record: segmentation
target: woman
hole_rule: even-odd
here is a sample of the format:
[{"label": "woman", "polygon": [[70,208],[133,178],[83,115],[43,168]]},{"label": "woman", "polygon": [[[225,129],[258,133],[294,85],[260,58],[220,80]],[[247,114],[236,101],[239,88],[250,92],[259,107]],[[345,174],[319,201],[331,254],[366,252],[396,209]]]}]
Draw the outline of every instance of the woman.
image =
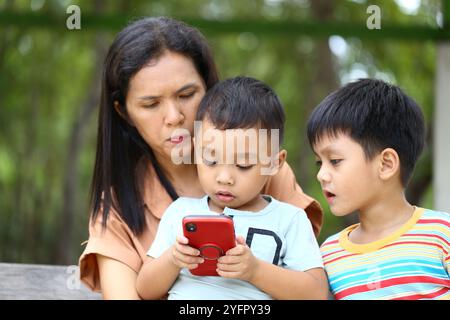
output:
[{"label": "woman", "polygon": [[[101,288],[104,299],[139,299],[135,286],[137,276],[156,233],[160,218],[169,204],[180,196],[200,197],[205,194],[199,183],[195,164],[174,164],[171,160],[171,150],[187,137],[171,137],[175,129],[187,129],[193,137],[194,120],[199,103],[206,91],[218,81],[218,75],[207,43],[199,31],[181,22],[167,18],[146,18],[133,23],[119,33],[110,48],[104,65],[98,134],[97,152],[91,194],[91,207],[92,211],[88,243],[79,261],[82,281],[95,291]],[[285,164],[280,171],[270,179],[263,191],[278,199],[305,209],[317,236],[322,223],[322,210],[315,200],[304,194],[296,182],[292,170]]]}]

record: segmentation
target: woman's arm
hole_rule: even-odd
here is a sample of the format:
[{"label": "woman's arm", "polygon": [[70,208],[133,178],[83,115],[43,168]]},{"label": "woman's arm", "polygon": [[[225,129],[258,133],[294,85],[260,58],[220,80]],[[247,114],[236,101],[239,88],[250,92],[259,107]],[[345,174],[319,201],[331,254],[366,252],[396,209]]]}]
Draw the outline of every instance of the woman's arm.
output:
[{"label": "woman's arm", "polygon": [[108,300],[111,299],[122,299],[131,300],[140,299],[136,289],[136,285],[137,273],[132,269],[123,263],[99,254],[96,254],[99,272],[99,276],[102,290],[103,298]]}]

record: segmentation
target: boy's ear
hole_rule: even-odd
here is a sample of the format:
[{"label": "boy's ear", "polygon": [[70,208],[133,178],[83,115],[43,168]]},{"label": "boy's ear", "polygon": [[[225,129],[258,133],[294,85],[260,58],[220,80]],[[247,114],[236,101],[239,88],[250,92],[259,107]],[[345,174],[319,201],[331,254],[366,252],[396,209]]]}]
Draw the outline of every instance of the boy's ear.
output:
[{"label": "boy's ear", "polygon": [[400,169],[400,160],[398,154],[394,149],[390,148],[385,148],[381,153],[379,157],[380,160],[379,165],[379,177],[383,180],[388,180],[398,173],[399,173]]},{"label": "boy's ear", "polygon": [[287,157],[287,151],[284,149],[280,151],[278,155],[279,162],[278,163],[279,168],[281,168],[285,162]]},{"label": "boy's ear", "polygon": [[123,113],[120,105],[118,101],[116,101],[118,100],[114,101],[114,108],[115,110],[123,120],[125,120],[129,125],[134,126],[133,124],[127,115]]},{"label": "boy's ear", "polygon": [[279,170],[282,167],[286,160],[287,155],[287,151],[283,149],[282,150],[281,149],[277,155],[274,160],[275,160],[272,164],[272,166],[277,167],[278,167]]}]

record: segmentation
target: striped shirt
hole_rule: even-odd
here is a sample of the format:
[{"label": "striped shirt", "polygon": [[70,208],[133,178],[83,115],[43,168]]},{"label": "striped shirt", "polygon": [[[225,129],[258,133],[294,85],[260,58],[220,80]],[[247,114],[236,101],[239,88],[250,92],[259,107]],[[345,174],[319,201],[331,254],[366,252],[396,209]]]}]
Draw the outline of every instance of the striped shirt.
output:
[{"label": "striped shirt", "polygon": [[330,286],[330,290],[336,299],[355,299],[359,300],[374,299],[441,299],[450,300],[450,214],[420,208],[416,208],[412,217],[398,230],[387,237],[368,244],[354,244],[347,237],[358,225],[353,225],[330,237],[322,244],[321,251]]}]

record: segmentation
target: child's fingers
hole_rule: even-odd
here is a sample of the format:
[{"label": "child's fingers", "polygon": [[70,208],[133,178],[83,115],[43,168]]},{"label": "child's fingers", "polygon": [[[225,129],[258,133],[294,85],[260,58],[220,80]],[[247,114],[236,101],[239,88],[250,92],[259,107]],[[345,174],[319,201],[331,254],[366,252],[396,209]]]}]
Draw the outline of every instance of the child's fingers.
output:
[{"label": "child's fingers", "polygon": [[239,278],[240,274],[239,272],[231,271],[223,271],[219,269],[216,270],[216,271],[219,275],[220,276],[224,278]]},{"label": "child's fingers", "polygon": [[199,256],[200,252],[199,250],[188,245],[182,244],[181,245],[178,241],[177,243],[176,241],[175,246],[176,251],[177,251],[185,255],[194,256]]},{"label": "child's fingers", "polygon": [[240,236],[238,236],[237,235],[236,240],[237,245],[246,245],[246,241],[244,237]]},{"label": "child's fingers", "polygon": [[192,247],[186,244],[182,244],[188,240],[183,236],[179,236],[173,247],[172,254],[175,262],[179,267],[184,268],[192,269],[197,268],[199,264],[204,262],[203,258],[199,256],[200,252],[199,250]]},{"label": "child's fingers", "polygon": [[247,248],[249,248],[243,245],[237,245],[237,246],[231,249],[226,252],[226,256],[235,255],[241,255],[245,253]]},{"label": "child's fingers", "polygon": [[176,238],[176,241],[181,244],[188,244],[189,242],[188,238],[186,238],[186,237],[182,235],[178,235]]},{"label": "child's fingers", "polygon": [[240,256],[232,255],[225,255],[227,256],[223,256],[218,259],[218,263],[223,264],[235,264],[240,263],[242,259],[241,258]]},{"label": "child's fingers", "polygon": [[202,257],[198,256],[193,256],[181,254],[180,252],[175,252],[174,255],[175,258],[179,261],[186,264],[196,264],[203,263],[204,261],[204,259]]},{"label": "child's fingers", "polygon": [[175,249],[173,251],[173,256],[179,267],[193,268],[193,265],[197,265],[204,262],[204,260],[202,257],[198,256],[186,255]]},{"label": "child's fingers", "polygon": [[242,266],[240,263],[230,264],[218,263],[216,268],[222,271],[231,272],[235,272],[240,271],[242,270]]},{"label": "child's fingers", "polygon": [[220,267],[218,263],[217,268],[217,270],[219,270],[223,272],[240,272],[241,270],[237,267],[235,267],[239,265],[220,265]]}]

